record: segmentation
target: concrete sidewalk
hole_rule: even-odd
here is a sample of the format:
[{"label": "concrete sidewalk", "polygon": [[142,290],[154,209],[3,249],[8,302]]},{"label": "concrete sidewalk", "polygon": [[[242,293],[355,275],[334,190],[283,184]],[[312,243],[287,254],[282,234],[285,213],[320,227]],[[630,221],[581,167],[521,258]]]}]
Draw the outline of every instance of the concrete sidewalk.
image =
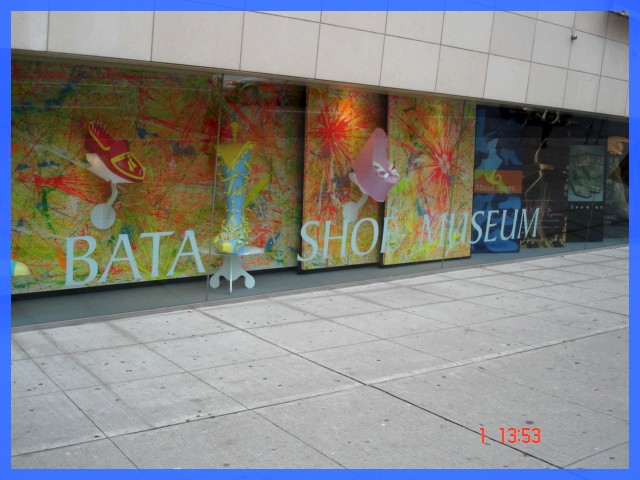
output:
[{"label": "concrete sidewalk", "polygon": [[12,333],[12,468],[628,468],[628,246],[381,281],[237,302],[102,322]]}]

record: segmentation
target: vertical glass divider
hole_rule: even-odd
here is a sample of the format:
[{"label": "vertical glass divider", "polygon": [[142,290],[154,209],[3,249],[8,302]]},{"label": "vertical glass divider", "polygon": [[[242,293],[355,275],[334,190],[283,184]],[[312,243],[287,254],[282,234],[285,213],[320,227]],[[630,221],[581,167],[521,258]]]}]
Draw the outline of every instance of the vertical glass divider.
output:
[{"label": "vertical glass divider", "polygon": [[[215,214],[215,204],[217,192],[217,181],[218,173],[217,162],[218,156],[217,154],[220,140],[222,121],[222,113],[224,101],[224,73],[220,78],[220,87],[218,93],[218,119],[215,145],[212,152],[213,158],[213,184],[211,202],[211,213],[208,239],[209,265],[211,262],[213,245]],[[206,276],[205,285],[205,301],[209,301],[209,295],[210,291],[209,284],[212,272],[208,271]],[[215,101],[215,97],[213,97],[211,101]]]}]

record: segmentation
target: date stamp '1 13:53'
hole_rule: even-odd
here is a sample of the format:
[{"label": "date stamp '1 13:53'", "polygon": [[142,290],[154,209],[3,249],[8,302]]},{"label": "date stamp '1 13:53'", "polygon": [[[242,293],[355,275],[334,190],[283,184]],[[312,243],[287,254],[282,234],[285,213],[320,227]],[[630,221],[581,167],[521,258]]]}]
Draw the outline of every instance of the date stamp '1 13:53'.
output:
[{"label": "date stamp '1 13:53'", "polygon": [[[528,427],[520,428],[511,428],[501,427],[499,430],[501,443],[506,444],[510,444],[521,443],[525,444],[532,443],[540,443],[541,439],[541,432],[540,428],[532,428]],[[487,436],[486,429],[480,426],[481,442],[484,443]]]}]

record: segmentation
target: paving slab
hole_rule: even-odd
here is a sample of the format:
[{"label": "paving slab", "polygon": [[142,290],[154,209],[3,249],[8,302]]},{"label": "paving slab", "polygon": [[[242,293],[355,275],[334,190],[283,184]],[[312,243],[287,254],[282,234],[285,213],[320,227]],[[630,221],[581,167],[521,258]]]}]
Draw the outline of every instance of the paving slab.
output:
[{"label": "paving slab", "polygon": [[439,330],[453,327],[449,324],[404,311],[400,310],[390,310],[388,311],[376,312],[339,317],[333,318],[332,321],[383,339],[423,332]]},{"label": "paving slab", "polygon": [[525,344],[486,334],[464,327],[456,327],[451,329],[429,332],[394,338],[389,341],[441,358],[450,362],[464,362],[479,357],[490,355],[504,354],[520,350],[526,347]]},{"label": "paving slab", "polygon": [[566,466],[565,468],[572,469],[629,469],[629,443],[626,442],[622,444],[600,453],[596,454],[574,463]]},{"label": "paving slab", "polygon": [[347,294],[359,292],[365,292],[377,290],[385,290],[391,288],[390,282],[384,281],[385,282],[380,282],[364,284],[338,288],[333,289],[334,292],[345,293]]},{"label": "paving slab", "polygon": [[628,247],[609,248],[598,250],[596,254],[608,257],[619,258],[627,259],[629,255],[629,251]]},{"label": "paving slab", "polygon": [[[501,264],[491,265],[487,265],[487,269],[488,269],[497,273],[514,273],[527,271],[532,270],[536,270],[544,267],[542,266],[531,263],[531,262],[520,261],[518,262]],[[571,264],[575,264],[573,261]]]},{"label": "paving slab", "polygon": [[258,412],[283,429],[346,468],[421,468],[425,469],[448,468],[545,468],[549,465],[495,442],[482,443],[478,434],[442,419],[410,404],[368,386],[287,404],[260,409]]},{"label": "paving slab", "polygon": [[448,271],[444,271],[441,275],[450,279],[464,279],[485,278],[491,276],[495,276],[500,274],[498,272],[494,271],[487,267],[476,267],[474,268],[469,268],[458,270]]},{"label": "paving slab", "polygon": [[579,260],[575,260],[570,257],[560,255],[558,256],[546,257],[529,260],[522,262],[517,262],[530,266],[538,268],[559,268],[571,266],[575,265],[580,264]]},{"label": "paving slab", "polygon": [[39,367],[58,385],[60,389],[65,390],[101,385],[103,382],[86,367],[79,363],[73,356],[73,354],[63,354],[36,358],[35,360]]},{"label": "paving slab", "polygon": [[465,300],[458,300],[430,305],[407,308],[404,311],[452,325],[459,326],[483,322],[499,318],[510,317],[515,313],[502,309],[500,304],[482,305]]},{"label": "paving slab", "polygon": [[341,468],[338,464],[254,412],[244,412],[237,414],[211,419],[206,419],[134,434],[117,437],[112,440],[138,468],[149,469],[242,469],[259,468],[263,469],[276,468]]},{"label": "paving slab", "polygon": [[437,283],[450,280],[450,278],[442,274],[430,274],[426,275],[422,275],[410,277],[403,278],[393,279],[388,282],[392,285],[409,286],[426,284],[431,283]]},{"label": "paving slab", "polygon": [[436,368],[444,368],[453,364],[436,356],[426,354],[404,346],[384,340],[361,344],[334,348],[301,354],[302,356],[333,370],[363,382],[372,383],[388,379],[401,377]]},{"label": "paving slab", "polygon": [[585,306],[598,309],[607,312],[611,312],[619,314],[629,316],[629,294],[616,297],[594,301],[594,302],[585,303]]},{"label": "paving slab", "polygon": [[577,262],[590,264],[593,263],[603,263],[605,262],[610,263],[612,258],[600,254],[596,252],[581,252],[579,253],[575,253],[567,254],[564,258]]},{"label": "paving slab", "polygon": [[34,396],[12,399],[11,416],[11,433],[12,455],[28,453],[59,447],[81,443],[97,439],[104,438],[104,434],[83,414],[79,408],[70,401],[64,393],[59,392]]},{"label": "paving slab", "polygon": [[561,341],[575,338],[586,334],[585,329],[576,327],[569,326],[539,318],[523,315],[519,315],[470,325],[467,328],[475,331],[513,341],[526,345],[537,345],[555,341]]},{"label": "paving slab", "polygon": [[258,360],[240,364],[195,371],[194,375],[248,408],[256,408],[319,395],[351,388],[360,384],[348,378],[295,355],[290,355],[270,359]]},{"label": "paving slab", "polygon": [[474,278],[469,280],[486,286],[488,286],[509,291],[509,292],[514,291],[534,288],[552,285],[552,282],[529,278],[513,273],[515,274],[498,274],[486,277]]},{"label": "paving slab", "polygon": [[414,306],[437,303],[450,300],[450,298],[443,295],[431,293],[425,290],[421,290],[419,285],[415,288],[408,286],[400,286],[372,291],[352,293],[354,297],[390,308],[404,308]]},{"label": "paving slab", "polygon": [[502,292],[497,288],[473,282],[460,279],[461,280],[449,280],[436,283],[424,284],[412,286],[414,289],[455,299],[462,299],[486,295]]},{"label": "paving slab", "polygon": [[491,439],[500,440],[500,428],[539,428],[541,436],[539,443],[518,443],[516,448],[557,466],[563,466],[608,449],[628,440],[628,422],[592,410],[566,400],[466,366],[428,373],[376,385],[381,389],[476,431],[483,426]]},{"label": "paving slab", "polygon": [[143,345],[127,346],[72,354],[72,357],[93,375],[106,384],[115,383],[182,372],[181,368]]},{"label": "paving slab", "polygon": [[573,304],[581,305],[595,301],[611,298],[619,295],[619,293],[613,293],[602,290],[595,290],[584,287],[578,283],[573,284],[562,284],[525,290],[520,292]]},{"label": "paving slab", "polygon": [[338,289],[334,290],[329,286],[320,289],[304,290],[301,292],[297,290],[293,291],[299,293],[283,292],[285,293],[274,294],[271,298],[271,300],[281,300],[285,301],[290,300],[294,300],[313,297],[319,297],[335,295]]},{"label": "paving slab", "polygon": [[542,319],[549,322],[575,327],[587,330],[599,330],[613,328],[621,326],[628,325],[629,321],[628,316],[604,311],[598,309],[577,305],[546,311],[529,313],[528,316]]},{"label": "paving slab", "polygon": [[239,331],[234,331],[195,337],[158,342],[147,344],[151,349],[188,371],[233,364],[259,359],[285,355],[289,352],[245,332]]},{"label": "paving slab", "polygon": [[26,353],[20,346],[16,340],[12,337],[11,340],[11,361],[19,360],[23,360],[29,358],[29,357]]},{"label": "paving slab", "polygon": [[301,310],[313,315],[324,318],[330,318],[352,314],[380,311],[389,309],[388,307],[349,295],[343,294],[335,294],[326,296],[294,299],[289,299],[278,297],[277,300],[297,309]]},{"label": "paving slab", "polygon": [[557,396],[579,405],[628,421],[629,413],[629,389],[627,372],[583,360],[578,360],[574,357],[562,354],[556,349],[544,348],[512,355],[508,357],[487,360],[470,366],[474,368],[540,391]]},{"label": "paving slab", "polygon": [[629,262],[628,258],[624,258],[626,259],[621,259],[613,261],[609,261],[605,264],[610,267],[613,267],[628,271],[629,269]]},{"label": "paving slab", "polygon": [[570,305],[569,303],[533,295],[527,293],[512,291],[514,292],[505,292],[497,294],[467,299],[468,302],[475,303],[489,307],[496,307],[517,314],[521,314],[525,315],[537,311],[546,311],[566,307]]},{"label": "paving slab", "polygon": [[130,345],[138,343],[134,338],[118,330],[107,322],[97,322],[78,325],[73,325],[54,328],[46,330],[46,334],[60,349],[63,353],[73,353]]},{"label": "paving slab", "polygon": [[312,321],[300,322],[292,324],[278,325],[252,329],[253,334],[292,352],[299,353],[378,340],[378,338],[328,320],[314,320]]},{"label": "paving slab", "polygon": [[309,313],[304,312],[281,303],[270,300],[257,300],[228,305],[200,308],[197,310],[203,313],[222,320],[239,328],[253,328],[271,325],[309,320],[319,318]]},{"label": "paving slab", "polygon": [[11,459],[11,468],[16,469],[131,469],[135,467],[110,440],[105,439],[33,453],[14,456]]},{"label": "paving slab", "polygon": [[549,282],[554,284],[558,284],[574,282],[590,279],[594,277],[583,273],[575,272],[563,269],[550,269],[542,269],[519,272],[516,275],[527,278]]},{"label": "paving slab", "polygon": [[106,386],[67,391],[68,395],[79,408],[109,437],[175,424],[198,419],[222,415],[245,410],[245,407],[190,374],[178,374],[113,384]]},{"label": "paving slab", "polygon": [[586,288],[591,290],[608,292],[620,295],[629,293],[629,279],[628,275],[621,275],[600,279],[594,279],[575,283],[575,286]]},{"label": "paving slab", "polygon": [[598,264],[596,268],[591,264],[580,264],[561,268],[561,270],[579,273],[587,275],[591,277],[600,278],[608,278],[617,276],[626,273],[626,269],[622,269],[610,266],[608,263]]},{"label": "paving slab", "polygon": [[64,352],[53,342],[51,338],[47,336],[44,330],[34,330],[30,331],[12,333],[12,337],[24,351],[28,355],[33,358],[43,356],[60,354]]},{"label": "paving slab", "polygon": [[623,372],[628,372],[629,366],[629,344],[628,327],[583,338],[570,342],[566,342],[549,347],[549,352],[557,352],[563,355],[569,355],[573,358],[578,361],[582,360],[608,367],[617,369]]},{"label": "paving slab", "polygon": [[234,330],[234,327],[194,310],[184,310],[175,312],[110,321],[112,326],[125,332],[139,342],[144,343],[216,333]]},{"label": "paving slab", "polygon": [[46,393],[56,392],[60,390],[56,385],[38,366],[33,360],[29,359],[11,361],[11,394],[12,398],[18,398]]}]

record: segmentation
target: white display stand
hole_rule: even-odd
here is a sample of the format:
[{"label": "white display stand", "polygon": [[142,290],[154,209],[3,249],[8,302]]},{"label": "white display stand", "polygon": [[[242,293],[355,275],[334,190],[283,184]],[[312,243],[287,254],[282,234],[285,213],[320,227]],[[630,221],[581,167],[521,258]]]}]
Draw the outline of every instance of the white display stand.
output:
[{"label": "white display stand", "polygon": [[220,285],[220,278],[223,277],[229,281],[231,294],[232,292],[233,281],[243,277],[245,282],[245,287],[249,289],[255,287],[255,279],[243,268],[241,258],[242,256],[262,254],[264,249],[256,247],[246,247],[243,253],[239,254],[229,254],[221,253],[216,249],[212,247],[211,253],[218,256],[222,256],[223,262],[219,269],[211,275],[209,283],[212,288],[218,288]]}]

